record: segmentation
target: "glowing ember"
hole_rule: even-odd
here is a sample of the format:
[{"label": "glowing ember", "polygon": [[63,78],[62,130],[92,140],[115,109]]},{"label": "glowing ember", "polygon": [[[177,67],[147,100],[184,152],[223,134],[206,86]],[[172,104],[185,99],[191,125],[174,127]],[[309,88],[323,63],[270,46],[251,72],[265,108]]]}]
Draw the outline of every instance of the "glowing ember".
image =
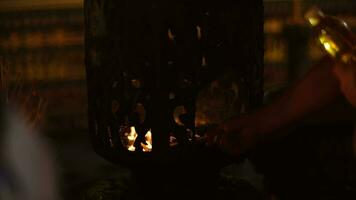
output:
[{"label": "glowing ember", "polygon": [[127,138],[128,139],[127,148],[130,151],[135,151],[135,149],[134,144],[136,139],[138,135],[135,129],[136,128],[132,126],[131,128],[130,126],[130,133],[125,133],[125,135]]},{"label": "glowing ember", "polygon": [[146,134],[145,137],[145,143],[147,144],[141,143],[141,145],[143,148],[143,152],[151,152],[152,150],[152,134],[150,129]]}]

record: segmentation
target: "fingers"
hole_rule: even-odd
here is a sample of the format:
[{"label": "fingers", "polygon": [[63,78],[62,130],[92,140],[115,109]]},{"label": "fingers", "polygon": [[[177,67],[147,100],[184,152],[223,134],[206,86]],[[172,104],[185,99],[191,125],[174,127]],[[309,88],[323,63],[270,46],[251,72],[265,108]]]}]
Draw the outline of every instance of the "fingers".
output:
[{"label": "fingers", "polygon": [[221,128],[216,128],[216,129],[208,133],[206,140],[206,145],[209,146],[213,146],[217,147],[222,151],[228,154],[238,155],[241,153],[240,148],[241,145],[237,139],[240,135],[237,133],[228,133]]},{"label": "fingers", "polygon": [[220,144],[222,141],[222,139],[225,133],[226,133],[225,130],[220,127],[218,127],[216,128],[211,131],[207,132],[206,137],[206,145],[208,146],[212,146]]},{"label": "fingers", "polygon": [[206,145],[209,146],[215,146],[219,148],[222,151],[229,154],[238,155],[242,153],[244,148],[245,148],[246,144],[242,144],[245,142],[244,137],[246,136],[245,131],[246,130],[241,129],[235,130],[235,128],[233,132],[229,131],[227,131],[226,125],[222,125],[210,131],[206,134]]}]

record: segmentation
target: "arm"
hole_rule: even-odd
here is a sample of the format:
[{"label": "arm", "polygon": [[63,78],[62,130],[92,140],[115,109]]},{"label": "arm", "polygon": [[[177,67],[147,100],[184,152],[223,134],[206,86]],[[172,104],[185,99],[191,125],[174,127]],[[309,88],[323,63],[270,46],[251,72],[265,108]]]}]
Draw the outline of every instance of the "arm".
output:
[{"label": "arm", "polygon": [[[328,57],[324,57],[321,61],[316,64],[296,85],[285,92],[281,97],[271,104],[260,110],[261,114],[269,118],[265,118],[260,131],[263,132],[269,132],[274,130],[277,128],[298,120],[307,114],[319,109],[329,104],[341,95],[339,87],[339,83],[333,72],[334,61]],[[228,128],[233,128],[233,126]]]},{"label": "arm", "polygon": [[260,140],[267,137],[271,137],[270,134],[275,130],[299,119],[307,114],[320,108],[332,102],[335,98],[341,94],[338,81],[333,72],[333,68],[334,62],[329,58],[325,57],[307,73],[305,77],[278,99],[271,104],[252,113],[229,120],[222,124],[216,129],[207,134],[207,144],[215,144],[216,142],[226,151],[234,154],[238,154],[250,148]]}]

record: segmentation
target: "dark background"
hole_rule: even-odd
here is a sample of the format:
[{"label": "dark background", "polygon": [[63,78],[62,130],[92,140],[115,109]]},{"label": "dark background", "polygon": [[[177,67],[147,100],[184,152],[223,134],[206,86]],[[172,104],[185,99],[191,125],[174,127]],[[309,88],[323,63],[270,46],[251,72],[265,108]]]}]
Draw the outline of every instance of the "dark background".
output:
[{"label": "dark background", "polygon": [[[42,129],[42,134],[49,139],[54,148],[54,155],[57,160],[63,196],[76,198],[101,180],[110,178],[124,180],[117,186],[125,189],[130,184],[130,171],[123,167],[111,164],[94,153],[91,147],[87,133],[87,96],[84,61],[84,27],[83,2],[79,0],[48,2],[44,0],[31,1],[11,0],[0,1],[0,57],[2,65],[10,69],[10,83],[17,84],[20,80],[24,85],[24,90],[29,90],[33,86],[40,96],[44,97],[48,104]],[[354,115],[353,108],[341,98],[338,102],[308,117],[297,125],[283,130],[293,133],[282,142],[266,147],[261,147],[263,153],[258,153],[256,162],[259,170],[266,175],[270,189],[281,196],[313,193],[337,199],[343,194],[354,193],[355,167],[351,152],[351,137]],[[335,15],[345,20],[354,31],[356,27],[356,2],[352,0],[338,0],[300,1],[264,0],[265,57],[264,76],[265,102],[272,100],[307,71],[309,67],[324,54],[312,41],[307,27],[302,18],[304,10],[312,5],[318,5],[325,13]]]}]

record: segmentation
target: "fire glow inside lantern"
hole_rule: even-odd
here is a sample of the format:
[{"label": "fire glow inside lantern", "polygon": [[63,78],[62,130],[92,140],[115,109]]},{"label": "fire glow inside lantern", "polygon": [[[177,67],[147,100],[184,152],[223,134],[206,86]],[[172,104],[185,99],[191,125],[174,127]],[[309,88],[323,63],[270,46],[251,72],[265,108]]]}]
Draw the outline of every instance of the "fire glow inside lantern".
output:
[{"label": "fire glow inside lantern", "polygon": [[244,4],[232,1],[225,1],[216,6],[216,2],[204,1],[187,2],[178,0],[167,2],[157,1],[102,0],[85,0],[86,33],[86,61],[89,107],[89,126],[94,146],[97,152],[111,161],[131,165],[146,163],[174,163],[188,160],[214,162],[213,154],[220,158],[220,153],[216,154],[204,146],[204,135],[208,129],[228,118],[250,110],[262,102],[263,29],[262,0],[255,0]]}]

